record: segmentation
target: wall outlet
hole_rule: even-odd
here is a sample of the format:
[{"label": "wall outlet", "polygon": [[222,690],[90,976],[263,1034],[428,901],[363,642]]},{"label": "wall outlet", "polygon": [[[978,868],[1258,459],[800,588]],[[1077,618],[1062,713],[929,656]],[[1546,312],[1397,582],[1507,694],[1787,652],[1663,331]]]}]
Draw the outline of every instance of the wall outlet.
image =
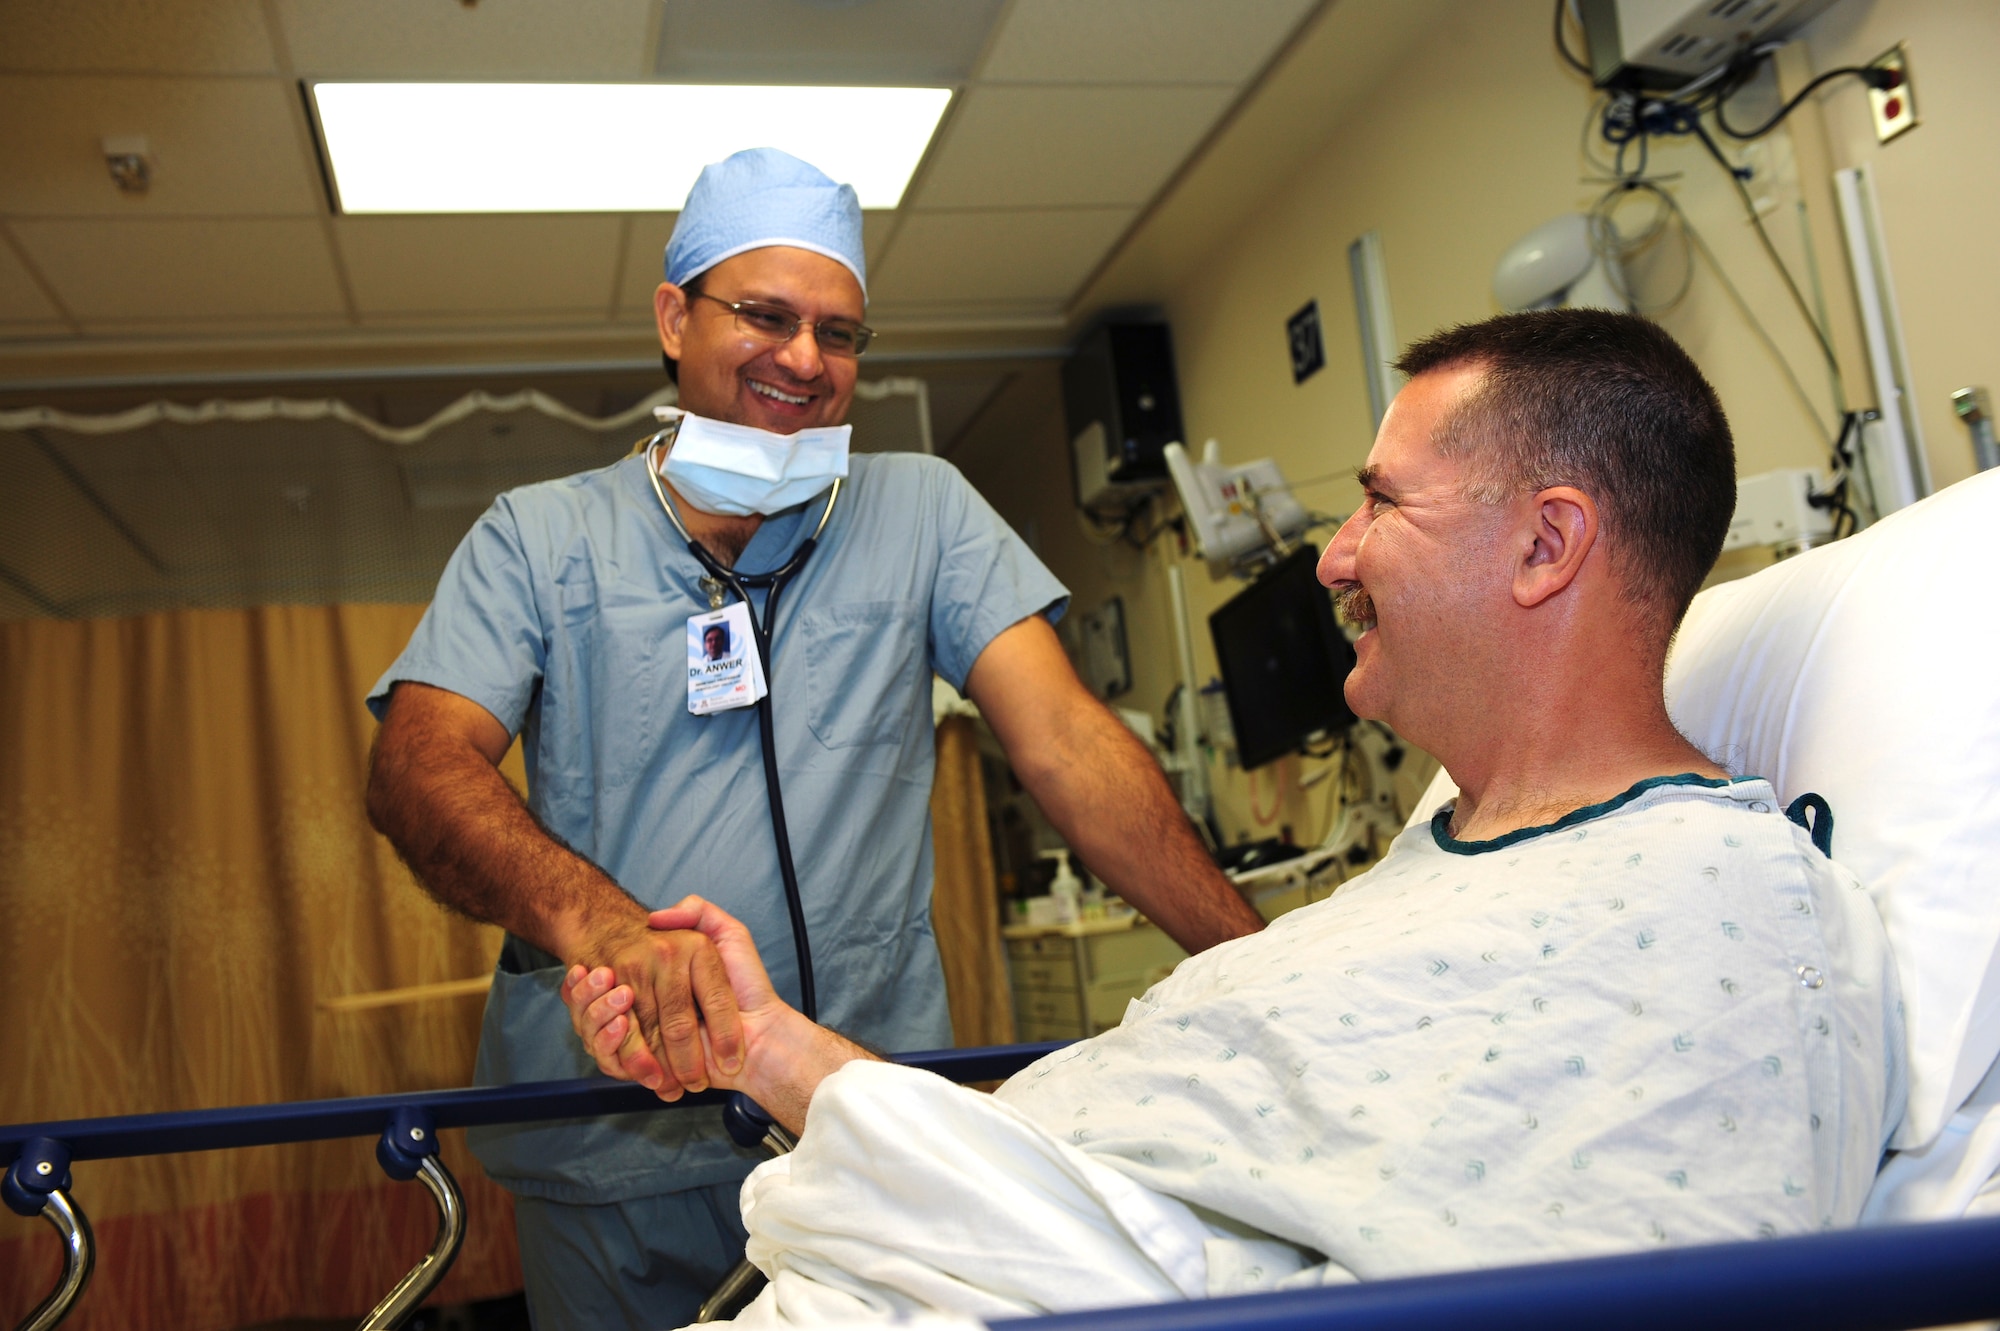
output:
[{"label": "wall outlet", "polygon": [[1899,76],[1896,86],[1885,89],[1867,88],[1878,142],[1885,143],[1916,127],[1918,123],[1911,80],[1904,48],[1900,44],[1871,62],[1871,67],[1892,70]]}]

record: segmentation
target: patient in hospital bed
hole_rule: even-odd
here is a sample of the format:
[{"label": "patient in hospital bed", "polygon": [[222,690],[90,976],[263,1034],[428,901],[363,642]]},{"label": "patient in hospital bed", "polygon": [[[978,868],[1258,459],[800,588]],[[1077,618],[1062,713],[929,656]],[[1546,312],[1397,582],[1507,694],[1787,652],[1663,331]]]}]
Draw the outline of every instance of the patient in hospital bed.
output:
[{"label": "patient in hospital bed", "polygon": [[[1326,551],[1319,573],[1363,632],[1347,698],[1441,760],[1460,793],[1333,897],[1191,959],[1132,1005],[1120,1027],[1041,1059],[988,1098],[877,1059],[779,1000],[743,927],[695,897],[655,916],[655,927],[697,929],[713,942],[735,1000],[704,1015],[740,1033],[741,1067],[708,1069],[712,1084],[744,1090],[801,1137],[796,1152],[758,1168],[743,1188],[750,1256],[773,1280],[743,1320],[799,1321],[940,1311],[994,1317],[1818,1230],[1854,1223],[1904,1105],[1899,983],[1875,904],[1825,852],[1832,814],[1809,798],[1787,808],[1766,780],[1728,775],[1673,728],[1661,687],[1672,632],[1717,554],[1734,503],[1733,447],[1715,395],[1671,338],[1642,319],[1600,311],[1537,311],[1449,330],[1415,345],[1399,365],[1409,375],[1360,474],[1365,498]],[[607,1073],[645,1079],[655,1056],[615,975],[576,968],[564,990],[579,1031]]]}]

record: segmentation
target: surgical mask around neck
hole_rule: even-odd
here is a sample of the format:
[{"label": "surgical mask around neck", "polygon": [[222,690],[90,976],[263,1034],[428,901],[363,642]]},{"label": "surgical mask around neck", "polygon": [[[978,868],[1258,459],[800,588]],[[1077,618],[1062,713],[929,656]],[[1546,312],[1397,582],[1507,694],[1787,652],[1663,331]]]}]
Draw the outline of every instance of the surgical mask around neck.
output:
[{"label": "surgical mask around neck", "polygon": [[815,427],[785,435],[682,412],[674,441],[661,468],[662,474],[691,505],[706,512],[732,516],[771,515],[807,501],[847,474],[851,426]]}]

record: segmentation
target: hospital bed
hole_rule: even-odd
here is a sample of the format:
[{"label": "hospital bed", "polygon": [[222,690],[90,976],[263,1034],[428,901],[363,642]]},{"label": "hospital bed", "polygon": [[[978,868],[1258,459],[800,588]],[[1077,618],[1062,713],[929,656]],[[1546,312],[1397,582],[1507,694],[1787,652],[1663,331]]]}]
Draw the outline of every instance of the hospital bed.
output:
[{"label": "hospital bed", "polygon": [[[1835,809],[1834,853],[1871,886],[1902,975],[1910,1051],[1910,1107],[1857,1230],[1176,1304],[1058,1314],[1035,1320],[1042,1330],[1152,1328],[1438,1327],[1476,1320],[1483,1329],[1809,1327],[1817,1331],[1883,1331],[2000,1318],[2000,868],[2000,616],[1992,586],[2000,565],[2000,470],[1959,483],[1860,534],[1702,594],[1681,630],[1667,675],[1669,709],[1685,734],[1731,769],[1769,776],[1786,802],[1811,789]],[[67,1188],[70,1160],[378,1134],[377,1158],[394,1177],[420,1179],[439,1203],[439,1233],[433,1248],[362,1326],[397,1327],[444,1275],[464,1231],[455,1188],[434,1155],[442,1128],[664,1107],[641,1087],[591,1080],[0,1128],[5,1200],[18,1212],[45,1215],[63,1238],[67,1259],[59,1287],[24,1326],[44,1331],[58,1324],[87,1281],[91,1251],[87,1222]],[[902,1061],[966,1081],[1003,1077],[1054,1046],[903,1055]],[[1452,792],[1441,776],[1412,819],[1421,819]],[[739,1126],[752,1141],[762,1128],[746,1117]]]}]

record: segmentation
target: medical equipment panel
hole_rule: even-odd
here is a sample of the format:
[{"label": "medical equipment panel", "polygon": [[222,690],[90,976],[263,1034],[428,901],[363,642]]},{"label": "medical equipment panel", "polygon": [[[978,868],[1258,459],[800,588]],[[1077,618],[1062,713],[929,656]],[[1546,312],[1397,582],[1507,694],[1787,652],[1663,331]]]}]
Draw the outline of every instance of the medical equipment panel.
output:
[{"label": "medical equipment panel", "polygon": [[1584,30],[1591,76],[1598,86],[1675,89],[1749,48],[1789,35],[1827,6],[1830,0],[1580,0],[1576,10]]}]

